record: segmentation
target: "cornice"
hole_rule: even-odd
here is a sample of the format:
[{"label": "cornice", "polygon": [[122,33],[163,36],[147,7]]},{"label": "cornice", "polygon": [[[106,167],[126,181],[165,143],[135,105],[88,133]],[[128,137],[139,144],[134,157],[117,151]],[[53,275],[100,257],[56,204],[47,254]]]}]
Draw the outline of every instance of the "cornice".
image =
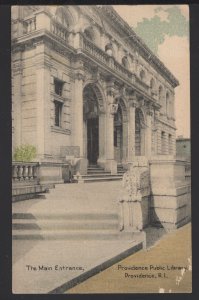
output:
[{"label": "cornice", "polygon": [[129,37],[129,38],[143,53],[144,58],[151,64],[152,62],[154,66],[154,67],[159,70],[164,77],[170,82],[173,87],[179,86],[179,82],[163,63],[161,62],[143,41],[133,30],[128,24],[128,23],[123,20],[113,8],[113,7],[109,5],[105,5],[100,8],[101,9],[104,15],[105,13],[108,17],[108,18],[117,23],[124,31]]},{"label": "cornice", "polygon": [[158,122],[163,124],[175,130],[176,130],[176,127],[169,123],[159,118],[158,119],[157,118]]},{"label": "cornice", "polygon": [[51,47],[51,49],[52,49],[60,54],[68,57],[69,56],[76,53],[75,49],[70,46],[52,34],[47,30],[40,30],[18,38],[13,40],[11,48],[13,53],[26,50],[28,47],[28,49],[35,48],[39,43],[43,43]]}]

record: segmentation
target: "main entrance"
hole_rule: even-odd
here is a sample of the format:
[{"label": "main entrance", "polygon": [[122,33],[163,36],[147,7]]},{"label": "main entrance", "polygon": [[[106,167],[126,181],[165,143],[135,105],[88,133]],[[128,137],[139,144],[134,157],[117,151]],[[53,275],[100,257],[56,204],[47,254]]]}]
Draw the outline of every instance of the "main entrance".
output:
[{"label": "main entrance", "polygon": [[97,97],[93,87],[90,83],[84,89],[83,95],[84,103],[84,134],[85,148],[84,146],[85,152],[85,156],[88,160],[89,165],[90,164],[97,164],[97,161],[99,157],[99,107]]},{"label": "main entrance", "polygon": [[97,164],[97,160],[99,155],[99,118],[97,117],[95,118],[93,118],[87,119],[87,158],[89,162],[89,164]]}]

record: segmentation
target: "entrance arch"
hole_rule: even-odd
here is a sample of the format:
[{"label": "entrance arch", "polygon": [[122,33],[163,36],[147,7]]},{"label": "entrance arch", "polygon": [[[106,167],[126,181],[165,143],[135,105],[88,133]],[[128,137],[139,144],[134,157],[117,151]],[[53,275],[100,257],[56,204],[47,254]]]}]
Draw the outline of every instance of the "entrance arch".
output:
[{"label": "entrance arch", "polygon": [[84,130],[84,157],[88,159],[88,163],[93,165],[97,164],[100,155],[103,151],[103,146],[101,142],[102,131],[101,126],[101,113],[103,109],[103,98],[101,93],[96,84],[89,83],[84,87],[83,94],[83,108]]},{"label": "entrance arch", "polygon": [[136,108],[135,113],[135,156],[141,156],[145,155],[145,140],[144,117],[142,110],[140,108]]},{"label": "entrance arch", "polygon": [[117,112],[114,116],[114,159],[119,163],[126,159],[127,157],[127,150],[128,132],[127,113],[126,105],[125,104],[123,99],[119,98],[118,100],[117,98],[118,108]]}]

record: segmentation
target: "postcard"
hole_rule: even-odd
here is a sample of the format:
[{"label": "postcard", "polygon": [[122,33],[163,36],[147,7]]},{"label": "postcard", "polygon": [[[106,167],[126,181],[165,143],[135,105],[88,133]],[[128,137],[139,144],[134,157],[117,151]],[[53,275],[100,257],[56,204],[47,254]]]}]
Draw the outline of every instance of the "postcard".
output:
[{"label": "postcard", "polygon": [[160,293],[192,293],[191,193],[190,124],[190,86],[189,5],[19,5],[11,7],[12,85],[12,288],[13,294],[45,294]]}]

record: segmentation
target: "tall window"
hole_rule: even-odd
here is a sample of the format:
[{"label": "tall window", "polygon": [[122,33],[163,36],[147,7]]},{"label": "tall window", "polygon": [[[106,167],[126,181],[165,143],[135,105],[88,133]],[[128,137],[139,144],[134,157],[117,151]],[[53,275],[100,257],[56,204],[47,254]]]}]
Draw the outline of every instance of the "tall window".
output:
[{"label": "tall window", "polygon": [[140,73],[140,78],[142,81],[146,81],[145,80],[146,75],[144,70],[141,70]]},{"label": "tall window", "polygon": [[55,99],[54,103],[55,115],[55,126],[61,127],[61,123],[62,109],[63,105],[60,101],[56,101]]},{"label": "tall window", "polygon": [[55,94],[60,95],[58,96],[63,96],[63,84],[65,84],[61,81],[57,79],[54,79],[54,90]]},{"label": "tall window", "polygon": [[62,24],[63,25],[67,27],[69,27],[68,18],[67,14],[66,13],[65,9],[64,9],[61,7],[59,7],[56,12],[56,20]]},{"label": "tall window", "polygon": [[166,94],[166,115],[169,116],[170,112],[169,106],[170,104],[170,96],[168,92]]},{"label": "tall window", "polygon": [[166,134],[163,130],[161,133],[161,154],[165,154],[166,152],[166,135],[165,137]]},{"label": "tall window", "polygon": [[159,94],[159,101],[162,102],[163,94],[163,87],[161,86],[159,86],[159,92],[158,90]]},{"label": "tall window", "polygon": [[86,37],[88,39],[93,42],[94,42],[94,33],[92,27],[89,27],[84,30],[84,34]]},{"label": "tall window", "polygon": [[172,136],[170,133],[168,137],[168,142],[169,154],[173,154],[172,143]]},{"label": "tall window", "polygon": [[151,91],[154,91],[155,87],[155,80],[152,78],[151,77],[150,84]]},{"label": "tall window", "polygon": [[122,64],[125,68],[129,69],[129,64],[127,56],[124,56],[122,59]]}]

